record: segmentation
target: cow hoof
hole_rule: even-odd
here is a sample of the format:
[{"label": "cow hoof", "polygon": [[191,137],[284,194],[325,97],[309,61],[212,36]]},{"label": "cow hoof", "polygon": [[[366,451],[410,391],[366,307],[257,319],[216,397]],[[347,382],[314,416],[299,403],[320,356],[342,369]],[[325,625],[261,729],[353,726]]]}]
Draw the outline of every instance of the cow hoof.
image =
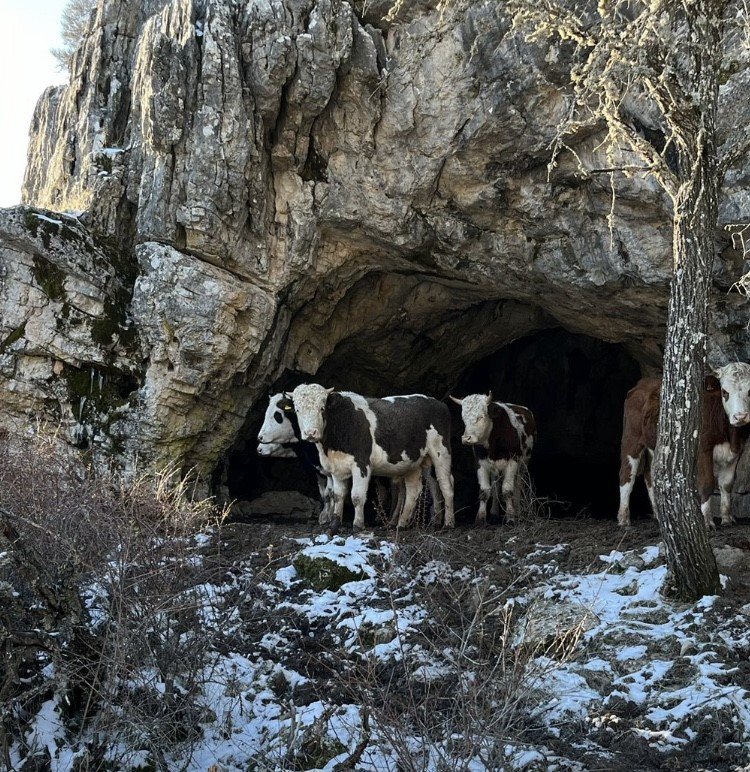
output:
[{"label": "cow hoof", "polygon": [[731,517],[727,518],[722,518],[721,523],[722,526],[730,526],[736,524],[736,521],[734,517]]},{"label": "cow hoof", "polygon": [[340,528],[340,524],[336,521],[329,521],[327,529],[328,536],[333,536],[337,534]]}]

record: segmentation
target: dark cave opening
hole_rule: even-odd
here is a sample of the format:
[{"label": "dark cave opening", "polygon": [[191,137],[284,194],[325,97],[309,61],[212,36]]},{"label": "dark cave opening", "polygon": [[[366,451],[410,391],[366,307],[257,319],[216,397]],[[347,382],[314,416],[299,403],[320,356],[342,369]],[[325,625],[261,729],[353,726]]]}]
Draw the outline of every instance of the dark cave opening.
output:
[{"label": "dark cave opening", "polygon": [[[619,501],[619,459],[623,404],[627,392],[640,377],[640,367],[621,345],[608,343],[585,335],[573,334],[559,328],[535,333],[515,341],[475,364],[463,373],[456,386],[457,396],[491,389],[496,400],[521,404],[531,409],[537,421],[538,434],[529,469],[537,497],[548,501],[545,506],[554,517],[584,516],[598,518],[615,518]],[[651,512],[644,486],[639,483],[633,492],[632,511],[635,517]]]},{"label": "dark cave opening", "polygon": [[[627,392],[640,377],[640,367],[623,346],[555,328],[530,333],[474,362],[455,377],[452,393],[458,396],[492,390],[495,399],[525,405],[534,412],[538,426],[538,437],[529,470],[537,498],[545,500],[545,510],[554,517],[616,518],[619,491],[618,474],[623,402]],[[259,458],[256,451],[256,437],[268,402],[264,399],[249,414],[242,434],[225,460],[221,482],[229,498],[247,502],[269,491],[295,490],[317,500],[315,480],[304,471],[296,459]],[[459,407],[450,402],[453,425],[452,443],[457,519],[459,523],[472,523],[476,511],[478,491],[472,451],[459,443],[462,427]],[[288,372],[274,384],[268,395],[290,388],[303,381],[317,381],[343,389],[351,388],[362,379],[351,360],[337,361],[333,358],[326,363],[317,377]],[[634,517],[645,516],[650,510],[643,484],[639,483],[634,490],[631,508]],[[385,372],[375,396],[402,392],[390,387]],[[426,383],[421,391],[441,397],[448,395],[434,394]],[[374,522],[371,506],[368,521]]]}]

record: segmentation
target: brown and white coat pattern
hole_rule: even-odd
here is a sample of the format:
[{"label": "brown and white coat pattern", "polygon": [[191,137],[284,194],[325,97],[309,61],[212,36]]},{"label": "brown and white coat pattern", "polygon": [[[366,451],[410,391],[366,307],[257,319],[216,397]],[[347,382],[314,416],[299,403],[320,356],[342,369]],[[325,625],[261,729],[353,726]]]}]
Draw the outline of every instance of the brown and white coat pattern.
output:
[{"label": "brown and white coat pattern", "polygon": [[478,462],[477,475],[480,491],[480,500],[476,521],[480,524],[487,521],[487,504],[502,477],[501,489],[505,507],[506,520],[511,521],[515,520],[518,491],[518,473],[520,465],[528,463],[536,438],[536,424],[532,412],[524,406],[493,401],[491,393],[470,395],[462,399],[450,398],[461,406],[465,429],[462,439],[463,444],[472,445]]},{"label": "brown and white coat pattern", "polygon": [[[732,363],[716,370],[715,375],[707,376],[703,396],[703,414],[699,443],[697,475],[702,512],[707,528],[715,527],[710,509],[710,498],[718,483],[720,498],[721,524],[732,524],[730,495],[738,460],[750,429],[750,365],[743,363]],[[654,503],[651,473],[658,422],[661,379],[644,377],[628,394],[625,400],[621,449],[619,525],[626,526],[630,524],[630,498],[637,474],[643,473],[653,508]]]}]

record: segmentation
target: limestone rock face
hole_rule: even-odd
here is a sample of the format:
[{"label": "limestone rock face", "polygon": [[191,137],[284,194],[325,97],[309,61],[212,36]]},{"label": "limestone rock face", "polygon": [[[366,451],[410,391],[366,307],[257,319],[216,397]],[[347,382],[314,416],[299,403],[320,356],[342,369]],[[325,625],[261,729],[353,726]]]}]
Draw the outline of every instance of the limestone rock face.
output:
[{"label": "limestone rock face", "polygon": [[[510,32],[500,4],[473,2],[464,9],[439,11],[430,0],[402,3],[394,20],[385,19],[392,3],[332,0],[100,0],[87,34],[73,61],[70,84],[42,94],[32,124],[23,202],[39,209],[77,212],[80,219],[58,218],[85,242],[97,238],[91,270],[79,270],[74,246],[49,251],[59,238],[50,222],[36,228],[51,239],[46,245],[22,221],[35,210],[13,209],[0,215],[3,279],[2,410],[20,428],[29,411],[47,414],[57,361],[78,369],[105,367],[128,376],[115,451],[119,458],[194,467],[208,479],[270,387],[291,373],[380,394],[416,389],[443,395],[466,366],[532,331],[556,326],[624,345],[646,372],[658,369],[665,324],[672,229],[665,197],[651,180],[615,176],[615,208],[608,174],[583,175],[572,152],[549,171],[550,143],[567,109],[564,54],[530,46]],[[742,252],[720,240],[711,357],[717,362],[750,357],[745,298],[725,292],[743,271]],[[750,120],[746,62],[738,60],[722,92],[725,135]],[[721,209],[724,222],[748,218],[750,163],[744,158],[730,173]],[[67,301],[47,298],[33,271],[35,259],[53,263],[60,272],[70,311],[61,331],[55,317]],[[118,331],[103,343],[89,333],[96,319],[107,317],[106,299],[132,292],[117,323],[132,333],[127,347]],[[609,167],[598,134],[573,138],[570,145],[587,168]],[[133,275],[122,274],[113,252],[123,256]],[[103,417],[96,430],[107,437],[111,426]],[[39,307],[33,319],[18,308]]]},{"label": "limestone rock face", "polygon": [[0,221],[0,376],[3,425],[15,434],[24,434],[36,419],[47,419],[60,427],[64,439],[83,448],[92,444],[113,450],[113,440],[122,438],[120,422],[129,408],[128,398],[137,386],[140,361],[137,355],[137,334],[129,317],[128,266],[112,259],[119,251],[93,239],[75,218],[21,208],[6,211]]}]

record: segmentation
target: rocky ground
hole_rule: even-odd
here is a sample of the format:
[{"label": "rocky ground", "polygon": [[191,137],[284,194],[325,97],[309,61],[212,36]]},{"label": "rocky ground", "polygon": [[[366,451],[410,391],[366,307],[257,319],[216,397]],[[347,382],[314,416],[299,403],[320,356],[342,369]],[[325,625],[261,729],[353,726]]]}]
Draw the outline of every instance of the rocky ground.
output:
[{"label": "rocky ground", "polygon": [[[185,629],[181,636],[211,639],[201,653],[202,671],[190,681],[195,708],[193,731],[155,762],[137,731],[109,749],[109,761],[124,769],[152,763],[187,769],[403,770],[484,769],[572,770],[679,769],[739,770],[750,762],[749,569],[750,545],[746,524],[722,530],[713,539],[727,582],[725,595],[692,605],[668,603],[658,593],[665,574],[655,522],[646,519],[623,531],[609,520],[539,520],[516,527],[460,528],[450,533],[413,530],[398,534],[379,528],[360,534],[321,535],[316,525],[231,522],[196,539],[188,558],[196,567],[194,584],[183,596],[196,606],[201,629]],[[43,704],[27,738],[61,765],[85,753],[63,719],[64,712],[54,697]],[[144,661],[128,677],[144,694],[165,692],[158,668]],[[92,585],[88,610],[99,623],[111,610],[102,586]]]}]

